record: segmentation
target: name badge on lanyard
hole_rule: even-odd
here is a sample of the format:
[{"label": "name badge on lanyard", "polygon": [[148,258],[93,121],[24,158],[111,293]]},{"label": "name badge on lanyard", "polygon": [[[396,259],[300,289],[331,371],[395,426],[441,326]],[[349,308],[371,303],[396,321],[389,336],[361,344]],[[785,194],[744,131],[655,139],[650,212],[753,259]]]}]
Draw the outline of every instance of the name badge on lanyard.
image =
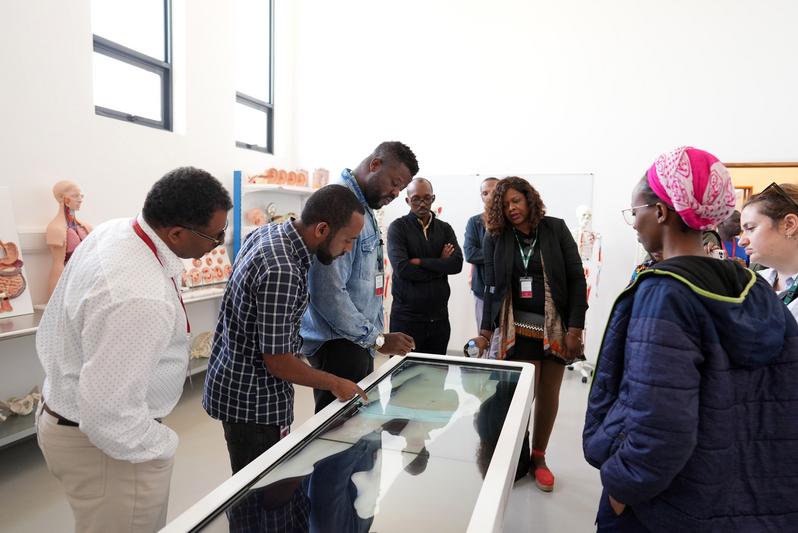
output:
[{"label": "name badge on lanyard", "polygon": [[514,230],[514,233],[521,257],[522,263],[524,268],[525,276],[520,277],[520,297],[524,299],[531,299],[533,296],[533,283],[532,278],[528,274],[528,266],[531,258],[534,252],[534,248],[538,237],[536,235],[529,248],[526,252]]},{"label": "name badge on lanyard", "polygon": [[378,272],[375,277],[375,296],[383,296],[384,292],[384,272]]},{"label": "name badge on lanyard", "polygon": [[520,277],[520,297],[525,299],[529,299],[533,297],[532,282],[532,277]]}]

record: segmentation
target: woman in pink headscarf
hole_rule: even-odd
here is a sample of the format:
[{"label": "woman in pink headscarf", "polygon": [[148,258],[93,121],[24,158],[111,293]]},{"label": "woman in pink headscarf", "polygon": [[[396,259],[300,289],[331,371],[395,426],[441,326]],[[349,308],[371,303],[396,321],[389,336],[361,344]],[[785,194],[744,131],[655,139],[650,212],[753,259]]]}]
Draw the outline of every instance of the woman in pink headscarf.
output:
[{"label": "woman in pink headscarf", "polygon": [[710,153],[683,146],[658,158],[634,189],[631,206],[624,214],[648,253],[661,253],[663,260],[640,274],[615,302],[599,354],[594,382],[590,393],[583,437],[584,454],[590,464],[600,469],[603,488],[597,519],[598,531],[699,531],[703,532],[798,531],[798,500],[780,495],[798,494],[798,395],[798,324],[764,280],[735,262],[707,258],[700,233],[727,218],[734,209],[733,189],[727,169]]}]

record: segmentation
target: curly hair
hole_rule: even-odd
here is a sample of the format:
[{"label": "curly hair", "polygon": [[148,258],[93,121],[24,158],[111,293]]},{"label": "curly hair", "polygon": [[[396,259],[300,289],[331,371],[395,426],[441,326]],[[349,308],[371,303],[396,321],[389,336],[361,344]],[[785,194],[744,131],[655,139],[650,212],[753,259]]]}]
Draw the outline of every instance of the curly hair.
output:
[{"label": "curly hair", "polygon": [[486,206],[483,219],[487,231],[492,235],[499,235],[503,232],[508,221],[504,214],[503,198],[506,192],[511,189],[515,190],[525,195],[529,210],[529,217],[533,231],[546,213],[546,208],[537,190],[525,179],[513,176],[500,179],[494,190],[490,203]]},{"label": "curly hair", "polygon": [[210,223],[215,211],[220,210],[226,211],[232,209],[232,202],[228,193],[222,184],[206,171],[192,167],[180,167],[169,172],[155,183],[147,195],[142,211],[145,221],[154,228],[161,228],[173,226],[180,226],[188,228],[201,228]]}]

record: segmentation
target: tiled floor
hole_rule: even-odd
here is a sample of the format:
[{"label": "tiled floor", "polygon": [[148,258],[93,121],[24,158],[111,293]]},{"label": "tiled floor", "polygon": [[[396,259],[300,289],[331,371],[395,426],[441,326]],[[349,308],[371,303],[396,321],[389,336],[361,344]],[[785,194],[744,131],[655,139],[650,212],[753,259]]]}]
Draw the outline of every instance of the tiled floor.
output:
[{"label": "tiled floor", "polygon": [[[580,383],[579,376],[567,371],[561,394],[560,411],[548,452],[548,463],[557,477],[557,487],[552,494],[541,493],[534,485],[530,477],[518,482],[512,491],[506,513],[505,532],[547,531],[562,533],[595,531],[593,524],[600,490],[598,472],[585,463],[581,449],[581,435],[588,385]],[[6,533],[73,531],[71,511],[59,484],[48,472],[34,438],[0,451],[0,530]],[[183,398],[166,421],[181,436],[172,481],[169,519],[175,517],[229,476],[229,465],[220,423],[209,418],[200,406],[202,379],[201,373],[187,384]],[[310,417],[313,411],[312,392],[304,387],[297,387],[295,414],[298,424]]]}]

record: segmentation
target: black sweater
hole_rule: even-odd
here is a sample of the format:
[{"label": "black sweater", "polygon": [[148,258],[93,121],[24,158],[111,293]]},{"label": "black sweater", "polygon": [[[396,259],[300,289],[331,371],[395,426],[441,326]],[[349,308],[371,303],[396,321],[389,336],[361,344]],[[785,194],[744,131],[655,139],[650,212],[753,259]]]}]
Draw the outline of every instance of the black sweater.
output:
[{"label": "black sweater", "polygon": [[[587,308],[586,291],[586,284],[582,262],[575,242],[563,219],[545,216],[538,225],[538,243],[543,259],[545,273],[556,309],[566,327],[583,328]],[[497,326],[500,307],[508,288],[513,286],[512,279],[514,255],[519,253],[512,228],[508,225],[502,234],[497,236],[486,233],[483,242],[483,251],[485,258],[484,280],[486,285],[481,329],[491,331]]]},{"label": "black sweater", "polygon": [[[441,320],[448,317],[448,302],[450,291],[447,276],[459,273],[462,268],[463,256],[455,235],[450,225],[436,218],[432,220],[428,230],[428,239],[424,237],[422,227],[414,214],[411,213],[392,222],[388,230],[388,255],[394,272],[392,284],[393,301],[390,315],[402,320],[425,321]],[[440,258],[444,245],[448,243],[453,244],[456,251],[449,257],[444,259]],[[412,258],[421,258],[421,266],[416,266],[409,263]]]}]

